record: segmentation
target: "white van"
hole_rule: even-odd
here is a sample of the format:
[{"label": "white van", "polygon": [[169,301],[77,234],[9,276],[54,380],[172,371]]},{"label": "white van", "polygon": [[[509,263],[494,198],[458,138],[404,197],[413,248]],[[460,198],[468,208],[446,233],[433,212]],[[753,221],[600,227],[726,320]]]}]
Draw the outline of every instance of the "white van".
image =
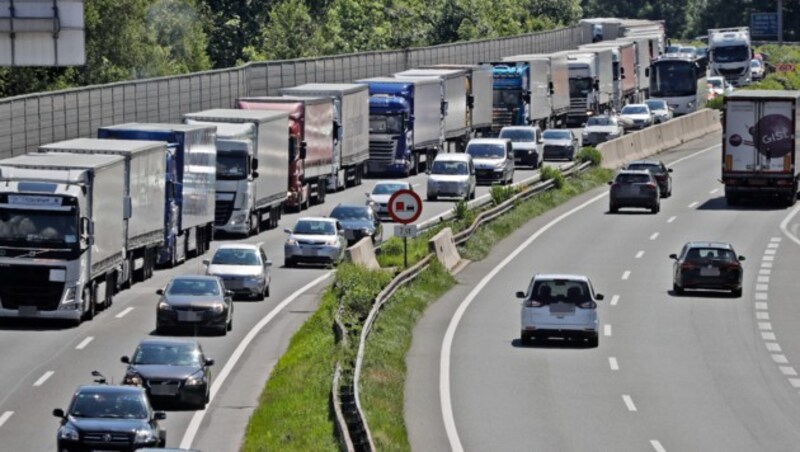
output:
[{"label": "white van", "polygon": [[453,197],[465,199],[475,199],[476,183],[475,167],[470,154],[458,153],[440,153],[436,158],[428,171],[427,190],[427,200],[433,201],[440,197]]}]

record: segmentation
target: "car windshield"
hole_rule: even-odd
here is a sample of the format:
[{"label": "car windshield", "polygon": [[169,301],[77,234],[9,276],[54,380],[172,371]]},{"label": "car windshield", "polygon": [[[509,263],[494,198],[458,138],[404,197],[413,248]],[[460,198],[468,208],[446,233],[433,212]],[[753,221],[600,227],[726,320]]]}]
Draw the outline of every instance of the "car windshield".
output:
[{"label": "car windshield", "polygon": [[370,211],[368,207],[364,206],[338,206],[332,211],[330,216],[339,220],[371,220]]},{"label": "car windshield", "polygon": [[667,54],[678,53],[680,49],[680,46],[674,45],[670,45],[672,46],[668,46],[666,52]]},{"label": "car windshield", "polygon": [[298,221],[294,228],[293,233],[301,235],[335,235],[336,233],[334,223],[327,221],[319,221],[306,220],[302,221]]},{"label": "car windshield", "polygon": [[690,248],[687,252],[685,259],[691,261],[713,260],[732,261],[736,260],[735,254],[732,250],[723,248],[713,248],[709,247],[707,248],[698,247],[694,248]]},{"label": "car windshield", "polygon": [[142,393],[129,391],[121,391],[117,393],[106,390],[102,391],[82,390],[74,398],[70,412],[71,416],[82,418],[136,419],[145,419],[149,416],[148,409]]},{"label": "car windshield", "polygon": [[466,152],[474,158],[503,158],[505,154],[504,146],[501,144],[478,144],[474,143],[472,144],[468,144]]},{"label": "car windshield", "polygon": [[218,282],[212,279],[201,279],[180,278],[172,280],[166,292],[168,295],[185,296],[219,296],[221,292]]},{"label": "car windshield", "polygon": [[648,109],[646,107],[642,106],[627,106],[622,109],[622,113],[623,115],[632,114],[646,114],[648,113]]},{"label": "car windshield", "polygon": [[571,135],[569,131],[557,130],[546,130],[543,134],[543,139],[571,139]]},{"label": "car windshield", "polygon": [[559,302],[571,304],[577,304],[592,301],[592,299],[588,284],[584,281],[554,279],[552,280],[539,280],[534,283],[533,289],[529,295],[529,300],[533,300],[545,305]]},{"label": "car windshield", "polygon": [[499,138],[509,139],[513,142],[534,142],[536,138],[535,130],[517,129],[502,129],[499,134]]},{"label": "car windshield", "polygon": [[695,55],[697,52],[696,48],[691,46],[686,46],[688,47],[681,47],[679,53],[685,53],[693,55]]},{"label": "car windshield", "polygon": [[141,344],[137,349],[131,363],[137,365],[160,365],[183,366],[199,366],[202,364],[201,351],[193,344]]},{"label": "car windshield", "polygon": [[444,161],[438,160],[433,163],[431,171],[431,174],[442,175],[466,175],[468,172],[468,167],[467,163],[458,161]]},{"label": "car windshield", "polygon": [[665,101],[661,100],[649,100],[645,102],[651,110],[662,110],[667,109],[667,106]]},{"label": "car windshield", "polygon": [[397,191],[403,189],[408,189],[408,186],[406,184],[398,183],[381,183],[376,185],[373,189],[372,194],[381,195],[392,194]]},{"label": "car windshield", "polygon": [[616,176],[615,183],[624,184],[648,183],[652,180],[648,175],[644,174],[633,174],[623,173]]},{"label": "car windshield", "polygon": [[761,62],[758,60],[754,60],[756,59],[752,60],[751,59],[751,64],[750,64],[752,68],[760,68],[761,66]]},{"label": "car windshield", "polygon": [[614,119],[607,117],[590,117],[587,123],[587,126],[611,126],[616,125],[616,121]]},{"label": "car windshield", "polygon": [[627,166],[627,170],[634,170],[647,171],[654,174],[658,173],[659,174],[664,172],[662,168],[659,164],[651,163],[632,163]]},{"label": "car windshield", "polygon": [[708,79],[708,84],[715,88],[719,88],[721,89],[723,85],[722,84],[722,80],[718,79]]},{"label": "car windshield", "polygon": [[216,251],[211,263],[214,265],[237,265],[256,266],[261,265],[256,251],[252,249],[240,248],[221,248]]}]

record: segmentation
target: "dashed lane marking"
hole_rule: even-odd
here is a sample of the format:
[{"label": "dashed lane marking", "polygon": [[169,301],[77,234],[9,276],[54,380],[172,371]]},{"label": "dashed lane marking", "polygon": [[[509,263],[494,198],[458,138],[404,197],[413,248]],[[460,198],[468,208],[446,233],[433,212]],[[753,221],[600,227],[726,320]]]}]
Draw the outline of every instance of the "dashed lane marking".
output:
[{"label": "dashed lane marking", "polygon": [[700,203],[696,201],[689,204],[688,208],[693,208],[699,204]]},{"label": "dashed lane marking", "polygon": [[782,350],[779,344],[775,342],[765,342],[765,345],[768,351],[778,353],[782,351]]},{"label": "dashed lane marking", "polygon": [[2,427],[14,413],[13,411],[7,411],[0,415],[0,427]]},{"label": "dashed lane marking", "polygon": [[609,363],[611,370],[616,371],[620,370],[619,369],[619,367],[617,359],[614,357],[609,357]]},{"label": "dashed lane marking", "polygon": [[755,305],[755,309],[758,310],[767,310],[768,308],[768,303],[766,302],[756,302]]},{"label": "dashed lane marking", "polygon": [[94,337],[90,336],[81,341],[76,347],[75,346],[76,350],[80,350],[84,349],[87,345],[93,341]]},{"label": "dashed lane marking", "polygon": [[650,442],[652,446],[656,452],[666,452],[666,450],[658,440],[650,440]]},{"label": "dashed lane marking", "polygon": [[640,259],[644,255],[645,251],[641,250],[639,251],[638,251],[635,257],[636,259]]},{"label": "dashed lane marking", "polygon": [[772,354],[772,359],[778,364],[788,364],[788,359],[785,355],[781,354]]},{"label": "dashed lane marking", "polygon": [[612,328],[610,324],[605,324],[604,327],[604,336],[609,336],[609,338],[612,334]]},{"label": "dashed lane marking", "polygon": [[32,385],[35,387],[39,387],[43,385],[54,373],[54,371],[47,371]]},{"label": "dashed lane marking", "polygon": [[133,308],[135,307],[128,307],[119,313],[114,317],[118,318],[122,318],[135,309]]},{"label": "dashed lane marking", "polygon": [[628,280],[630,276],[631,272],[632,271],[627,270],[623,273],[622,278],[622,280]]},{"label": "dashed lane marking", "polygon": [[632,412],[636,412],[638,410],[637,409],[630,395],[623,395],[622,397],[625,404],[628,410]]},{"label": "dashed lane marking", "polygon": [[789,366],[779,366],[779,368],[782,374],[786,376],[797,376],[798,374],[796,370],[793,367]]},{"label": "dashed lane marking", "polygon": [[675,216],[670,217],[667,221],[667,223],[671,223],[675,221],[677,217]]},{"label": "dashed lane marking", "polygon": [[620,297],[619,295],[613,295],[610,304],[611,306],[615,306],[618,304]]},{"label": "dashed lane marking", "polygon": [[660,233],[656,232],[650,236],[650,240],[656,240],[658,238],[659,234]]}]

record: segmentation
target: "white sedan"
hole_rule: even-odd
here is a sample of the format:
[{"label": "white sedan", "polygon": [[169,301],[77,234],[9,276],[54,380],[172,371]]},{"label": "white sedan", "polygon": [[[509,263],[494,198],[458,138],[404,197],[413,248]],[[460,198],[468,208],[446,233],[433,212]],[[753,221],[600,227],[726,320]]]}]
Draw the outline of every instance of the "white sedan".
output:
[{"label": "white sedan", "polygon": [[626,130],[637,129],[642,129],[651,126],[654,122],[653,114],[647,104],[628,104],[621,111],[619,117],[623,125]]}]

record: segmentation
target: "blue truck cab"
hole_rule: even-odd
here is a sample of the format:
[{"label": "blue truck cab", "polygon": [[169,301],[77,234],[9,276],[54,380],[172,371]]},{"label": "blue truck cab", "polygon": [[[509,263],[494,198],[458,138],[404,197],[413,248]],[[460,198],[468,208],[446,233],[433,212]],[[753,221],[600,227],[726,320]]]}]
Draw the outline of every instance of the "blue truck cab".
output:
[{"label": "blue truck cab", "polygon": [[522,63],[517,64],[506,62],[492,63],[493,67],[493,111],[492,132],[496,135],[503,126],[510,126],[527,125],[527,106],[529,79],[529,65]]}]

